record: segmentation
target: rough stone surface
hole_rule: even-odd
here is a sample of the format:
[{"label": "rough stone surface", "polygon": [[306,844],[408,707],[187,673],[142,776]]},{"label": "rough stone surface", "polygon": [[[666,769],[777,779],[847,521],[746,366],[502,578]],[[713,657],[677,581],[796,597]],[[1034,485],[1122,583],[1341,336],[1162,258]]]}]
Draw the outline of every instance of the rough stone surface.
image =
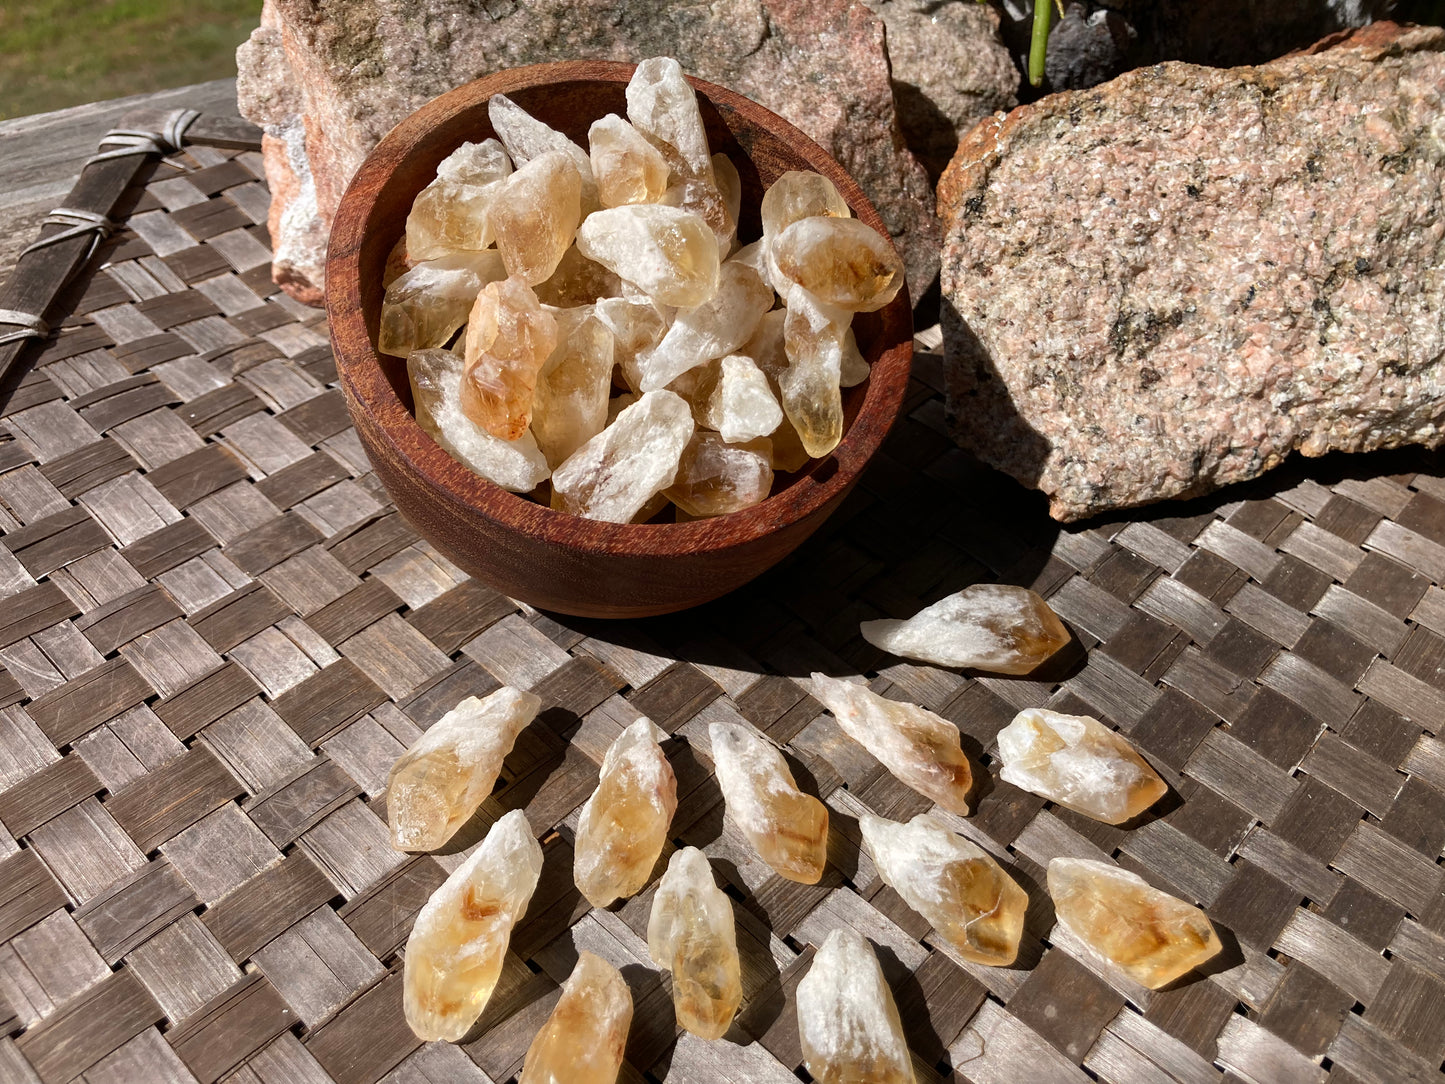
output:
[{"label": "rough stone surface", "polygon": [[267,159],[273,166],[272,238],[278,252],[278,282],[316,304],[322,282],[325,234],[345,186],[367,152],[395,123],[438,94],[497,70],[534,63],[583,58],[638,61],[657,54],[676,57],[688,73],[728,86],[780,113],[832,152],[869,193],[906,256],[914,296],[928,286],[937,268],[938,227],[927,173],[905,145],[894,104],[882,21],[854,0],[691,0],[662,4],[655,0],[544,0],[526,5],[475,0],[323,0],[266,0],[261,26],[238,51],[238,94],[242,111],[278,143]]},{"label": "rough stone surface", "polygon": [[1379,23],[1332,47],[1259,67],[1223,71],[1171,63],[1130,73],[1095,91],[1055,95],[979,127],[965,139],[939,186],[945,226],[943,312],[953,433],[983,460],[1048,493],[1053,517],[1064,520],[1208,490],[1266,472],[1294,450],[1313,455],[1445,440],[1445,218],[1441,215],[1445,165],[1445,30]]}]

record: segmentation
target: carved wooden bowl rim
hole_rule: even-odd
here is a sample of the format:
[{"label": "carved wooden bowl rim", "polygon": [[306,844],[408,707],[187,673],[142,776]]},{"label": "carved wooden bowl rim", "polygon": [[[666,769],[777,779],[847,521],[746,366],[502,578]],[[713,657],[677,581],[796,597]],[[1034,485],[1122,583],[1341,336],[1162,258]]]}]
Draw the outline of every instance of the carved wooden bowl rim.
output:
[{"label": "carved wooden bowl rim", "polygon": [[[421,428],[388,379],[373,344],[379,319],[380,289],[363,290],[362,249],[373,231],[382,231],[387,252],[403,232],[404,218],[388,213],[404,197],[406,207],[434,173],[437,153],[409,192],[399,193],[400,171],[435,128],[464,117],[474,122],[476,141],[492,135],[486,104],[495,93],[511,94],[565,84],[608,83],[626,85],[636,65],[606,61],[567,61],[508,69],[461,86],[430,101],[394,127],[364,160],[339,203],[331,233],[326,268],[326,306],[341,385],[351,410],[373,423],[363,427],[404,470],[425,480],[439,497],[533,539],[585,553],[664,557],[722,551],[748,543],[809,516],[850,489],[882,443],[902,407],[912,356],[912,311],[906,287],[878,314],[881,330],[864,354],[872,368],[863,399],[833,454],[811,463],[789,484],[749,510],[683,523],[619,524],[592,520],[553,510],[491,483],[452,458]],[[813,169],[831,179],[856,216],[887,238],[890,234],[871,202],[844,168],[817,143],[777,114],[725,87],[690,77],[687,81],[724,116],[735,133],[764,128],[792,149],[799,168]]]}]

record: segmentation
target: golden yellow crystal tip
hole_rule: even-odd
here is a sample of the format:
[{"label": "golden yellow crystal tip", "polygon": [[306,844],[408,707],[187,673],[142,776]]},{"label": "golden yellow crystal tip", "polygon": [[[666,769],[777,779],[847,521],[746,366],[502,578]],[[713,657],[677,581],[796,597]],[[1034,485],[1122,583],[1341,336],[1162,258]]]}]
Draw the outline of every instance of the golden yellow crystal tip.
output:
[{"label": "golden yellow crystal tip", "polygon": [[572,972],[562,988],[562,996],[528,1050],[519,1084],[616,1084],[634,1009],[629,987],[616,967],[590,952],[582,951]]},{"label": "golden yellow crystal tip", "polygon": [[726,894],[715,884],[708,859],[700,850],[689,846],[674,853],[654,898],[647,934],[649,953],[656,964],[672,973],[673,997],[678,1024],[704,1039],[718,1039],[728,1030],[742,997],[740,960],[737,952],[733,908]]}]

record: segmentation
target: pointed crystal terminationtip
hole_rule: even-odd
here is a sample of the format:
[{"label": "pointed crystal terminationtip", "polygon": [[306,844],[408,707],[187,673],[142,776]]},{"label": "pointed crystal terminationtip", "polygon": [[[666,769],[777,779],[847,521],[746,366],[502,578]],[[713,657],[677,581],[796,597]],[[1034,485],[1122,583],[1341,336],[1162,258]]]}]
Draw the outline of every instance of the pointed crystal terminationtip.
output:
[{"label": "pointed crystal terminationtip", "polygon": [[699,850],[690,846],[674,853],[654,898],[647,934],[649,954],[659,966],[671,972],[677,1023],[703,1039],[718,1039],[727,1031],[742,999],[740,959],[737,952],[733,908],[726,894],[716,885],[707,857]]},{"label": "pointed crystal terminationtip", "polygon": [[1118,966],[1136,981],[1152,989],[1161,988],[1219,953],[1222,946],[1212,925],[1202,910],[1155,888],[1135,874],[1103,862],[1057,857],[1048,866],[1047,881],[1059,921],[1091,950]]},{"label": "pointed crystal terminationtip", "polygon": [[1003,762],[1002,779],[1084,815],[1111,824],[1121,824],[1143,812],[1167,792],[1167,785],[1125,738],[1091,717],[1068,715],[1040,708],[1023,710],[997,736],[999,754]]},{"label": "pointed crystal terminationtip", "polygon": [[1045,601],[1033,590],[1009,585],[976,584],[934,603],[907,620],[878,620],[862,622],[859,630],[866,641],[899,657],[915,659],[944,667],[965,668],[1012,675],[1026,675],[1071,641],[1069,632]]},{"label": "pointed crystal terminationtip", "polygon": [[616,967],[590,952],[582,951],[571,974],[563,985],[561,998],[528,1050],[518,1084],[615,1084],[624,1055],[624,1050],[633,1013],[633,1003],[628,986]]},{"label": "pointed crystal terminationtip", "polygon": [[800,1040],[805,1066],[818,1084],[917,1084],[898,1011],[871,944],[859,933],[848,926],[831,930],[797,989],[797,1008]]},{"label": "pointed crystal terminationtip", "polygon": [[469,858],[448,877],[417,914],[405,951],[403,1009],[410,1028],[422,1040],[459,1041],[478,1019],[497,984],[513,926],[526,909],[539,877],[543,860],[542,851],[522,810],[514,810],[500,819]]}]

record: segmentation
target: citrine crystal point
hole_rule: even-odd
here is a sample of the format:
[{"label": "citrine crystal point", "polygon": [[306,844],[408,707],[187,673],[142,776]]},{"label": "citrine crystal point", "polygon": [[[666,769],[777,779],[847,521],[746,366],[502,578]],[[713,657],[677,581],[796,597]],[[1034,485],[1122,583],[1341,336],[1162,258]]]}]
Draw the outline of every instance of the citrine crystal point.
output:
[{"label": "citrine crystal point", "polygon": [[581,178],[568,155],[559,151],[547,151],[528,162],[500,183],[500,188],[487,207],[486,220],[509,273],[535,286],[551,276],[574,241],[581,218]]},{"label": "citrine crystal point", "polygon": [[626,89],[627,112],[629,121],[652,142],[669,161],[670,165],[683,175],[714,181],[710,149],[695,92],[687,81],[677,60],[669,57],[647,58],[638,64]]},{"label": "citrine crystal point", "polygon": [[588,216],[577,230],[576,243],[586,257],[605,266],[651,298],[664,305],[692,308],[706,302],[717,289],[720,263],[717,239],[703,218],[685,209],[655,204],[633,204],[602,210]]},{"label": "citrine crystal point", "polygon": [[1047,883],[1059,921],[1094,952],[1122,969],[1131,978],[1152,990],[1161,988],[1218,954],[1222,947],[1213,925],[1201,909],[1153,887],[1136,874],[1104,862],[1057,857],[1048,864]]},{"label": "citrine crystal point", "polygon": [[928,606],[907,620],[878,620],[863,622],[859,630],[866,641],[895,655],[946,667],[967,668],[1012,675],[1026,675],[1071,641],[1068,630],[1041,597],[1030,589],[1011,585],[975,584]]},{"label": "citrine crystal point", "polygon": [[507,277],[498,254],[489,250],[480,252],[461,252],[418,264],[395,278],[386,289],[378,332],[378,352],[406,358],[413,350],[442,348],[466,321],[481,288],[486,284]]},{"label": "citrine crystal point", "polygon": [[667,734],[643,716],[622,731],[606,753],[600,771],[598,785],[582,808],[576,834],[574,868],[574,883],[594,907],[605,908],[618,899],[630,898],[644,887],[667,840],[667,833],[677,806],[676,778],[660,745]]},{"label": "citrine crystal point", "polygon": [[717,433],[698,429],[681,456],[673,484],[662,492],[680,509],[690,515],[702,518],[737,512],[756,505],[769,496],[775,474],[771,464],[771,445],[767,438],[759,438],[747,444],[729,444]]},{"label": "citrine crystal point", "polygon": [[518,734],[536,715],[542,703],[536,695],[506,685],[484,698],[468,697],[441,718],[399,758],[391,770],[387,787],[387,809],[393,847],[407,851],[428,851],[444,845],[490,793]]},{"label": "citrine crystal point", "polygon": [[536,383],[540,370],[557,346],[558,332],[556,318],[542,306],[534,291],[520,278],[513,276],[483,286],[471,311],[464,340],[465,365],[460,398],[461,409],[479,426],[500,439],[513,441],[523,436],[530,424]]},{"label": "citrine crystal point", "polygon": [[591,156],[599,192],[599,203],[605,208],[631,204],[659,202],[667,187],[669,168],[661,153],[632,125],[615,114],[608,114],[592,124],[588,134]]},{"label": "citrine crystal point", "polygon": [[795,429],[809,455],[816,458],[829,454],[841,440],[844,430],[844,415],[841,392],[843,343],[851,318],[848,313],[826,304],[801,287],[793,285],[787,295],[787,307],[783,326],[787,365],[777,374],[783,410]]},{"label": "citrine crystal point", "polygon": [[741,975],[732,905],[726,894],[716,886],[708,859],[698,848],[688,847],[675,851],[654,897],[647,933],[649,953],[656,964],[672,973],[673,997],[678,1024],[703,1039],[718,1039],[726,1032],[742,1000]]},{"label": "citrine crystal point", "polygon": [[616,967],[592,953],[584,950],[562,988],[561,997],[529,1048],[518,1084],[615,1084],[621,1066],[633,1012],[633,1003],[629,987]]},{"label": "citrine crystal point", "polygon": [[425,1041],[459,1041],[478,1019],[497,984],[513,926],[526,909],[539,878],[543,862],[542,851],[523,812],[517,809],[500,818],[470,857],[458,867],[434,893],[418,913],[405,949],[403,1010],[412,1032]]},{"label": "citrine crystal point", "polygon": [[886,699],[862,685],[814,672],[812,676],[814,695],[830,710],[844,733],[863,746],[897,778],[950,812],[965,816],[969,812],[968,797],[972,784],[971,766],[961,748],[958,727],[918,705]]},{"label": "citrine crystal point", "polygon": [[904,824],[864,813],[859,819],[864,845],[883,881],[889,885],[967,960],[990,966],[1008,966],[1017,958],[1028,901],[1027,895],[987,852],[925,813]]},{"label": "citrine crystal point", "polygon": [[802,884],[815,884],[821,879],[827,860],[828,808],[816,798],[800,791],[780,751],[752,728],[739,723],[715,720],[709,726],[715,769],[728,814],[753,845],[765,862],[783,877]]},{"label": "citrine crystal point", "polygon": [[577,515],[610,522],[628,523],[654,496],[674,483],[681,457],[695,430],[688,402],[672,392],[664,390],[647,393],[619,413],[615,422],[585,443],[552,473],[553,507]]},{"label": "citrine crystal point", "polygon": [[817,1084],[917,1084],[896,1004],[872,947],[862,934],[847,926],[832,930],[817,952],[808,971],[797,987],[797,1009],[800,1041],[804,1063]]},{"label": "citrine crystal point", "polygon": [[590,306],[554,310],[558,326],[558,345],[541,368],[534,392],[531,432],[550,466],[557,466],[571,456],[583,444],[602,431],[606,424],[613,363],[613,338],[610,331],[593,314]]},{"label": "citrine crystal point", "polygon": [[769,242],[773,266],[782,278],[775,284],[796,283],[827,304],[852,312],[873,312],[891,302],[904,284],[903,263],[889,240],[866,223],[856,219],[813,216],[794,222]]},{"label": "citrine crystal point", "polygon": [[1113,825],[1128,821],[1155,803],[1169,789],[1162,779],[1125,738],[1089,716],[1073,716],[1040,708],[1023,710],[997,736],[999,754],[1003,764],[1000,778],[1084,815]]}]

